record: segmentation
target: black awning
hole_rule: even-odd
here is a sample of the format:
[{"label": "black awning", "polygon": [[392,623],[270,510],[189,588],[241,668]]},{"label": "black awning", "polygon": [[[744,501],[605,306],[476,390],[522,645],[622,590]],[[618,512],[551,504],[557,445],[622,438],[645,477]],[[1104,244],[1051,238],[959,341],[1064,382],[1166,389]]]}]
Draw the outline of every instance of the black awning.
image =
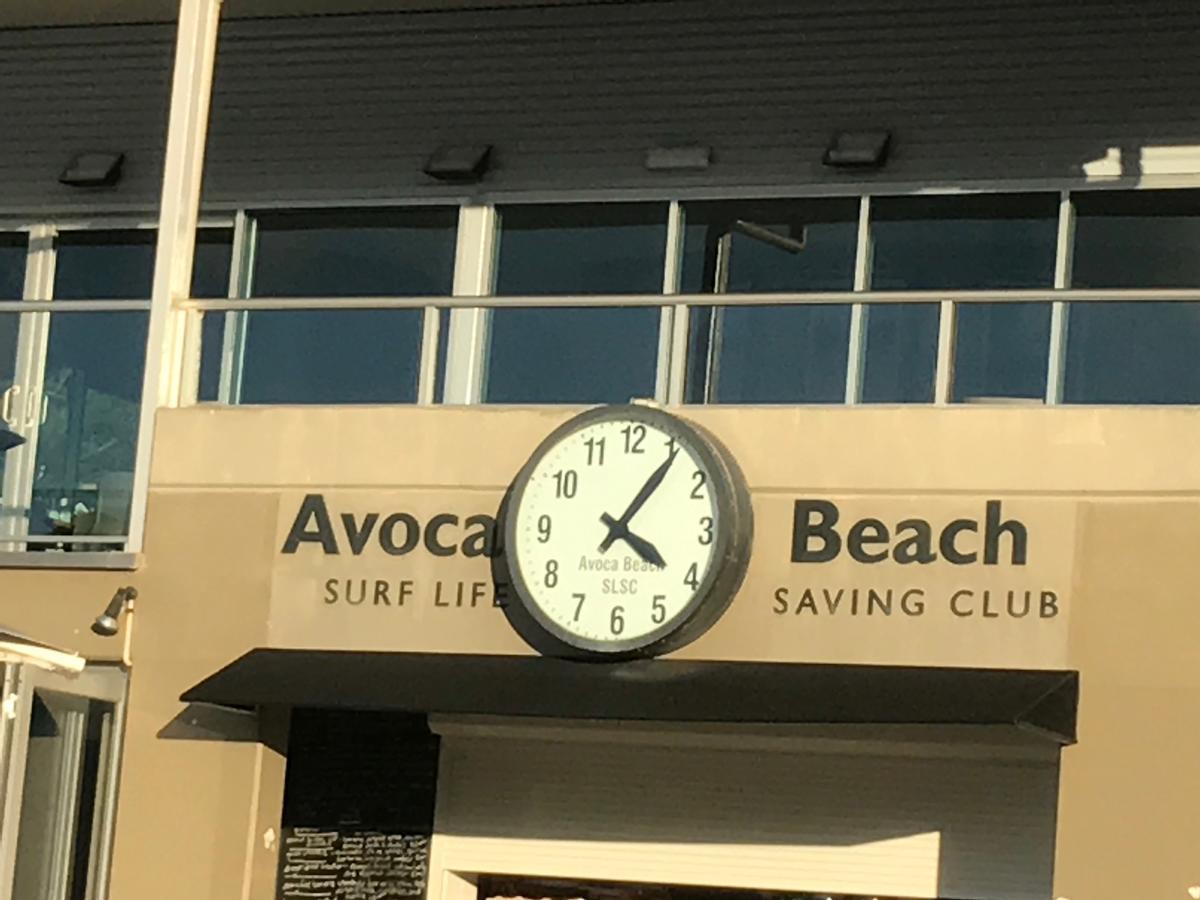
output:
[{"label": "black awning", "polygon": [[182,701],[248,708],[276,706],[357,708],[424,713],[690,722],[854,724],[1002,725],[1026,727],[1065,743],[1074,742],[1079,679],[1076,672],[730,662],[700,662],[659,659],[612,663],[583,663],[544,657],[254,649],[183,693]]}]

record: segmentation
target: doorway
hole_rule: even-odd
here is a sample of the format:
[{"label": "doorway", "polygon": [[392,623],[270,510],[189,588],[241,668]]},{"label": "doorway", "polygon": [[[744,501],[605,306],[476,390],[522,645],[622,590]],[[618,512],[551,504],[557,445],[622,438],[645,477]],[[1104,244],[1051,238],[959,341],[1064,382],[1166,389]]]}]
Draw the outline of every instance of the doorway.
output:
[{"label": "doorway", "polygon": [[74,676],[28,663],[9,663],[3,666],[5,722],[0,739],[3,805],[0,815],[0,900],[102,900],[106,895],[120,743],[125,709],[126,674],[117,667],[91,666]]}]

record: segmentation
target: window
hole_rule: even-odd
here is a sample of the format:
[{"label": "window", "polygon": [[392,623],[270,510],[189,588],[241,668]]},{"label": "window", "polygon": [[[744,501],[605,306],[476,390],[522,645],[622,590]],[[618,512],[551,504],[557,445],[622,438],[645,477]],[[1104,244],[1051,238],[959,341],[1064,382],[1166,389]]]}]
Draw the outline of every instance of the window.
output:
[{"label": "window", "polygon": [[[1064,402],[1120,404],[1137,403],[1200,404],[1200,302],[1134,302],[1071,303],[1068,318]],[[1077,195],[1072,287],[1080,288],[1200,288],[1200,191],[1140,191],[1117,193],[1101,192]]]},{"label": "window", "polygon": [[[494,403],[580,403],[621,402],[654,395],[660,313],[658,307],[549,308],[501,308],[493,311],[486,401]],[[667,206],[654,204],[606,204],[598,205],[504,207],[501,211],[496,293],[501,296],[660,293],[665,259]]]},{"label": "window", "polygon": [[[20,433],[19,421],[14,408],[17,398],[14,389],[21,317],[15,313],[0,313],[0,428]],[[28,243],[24,234],[0,234],[0,300],[21,300]],[[0,445],[0,536],[12,526],[7,520],[10,512],[4,501],[5,461],[7,454]]]},{"label": "window", "polygon": [[[686,225],[680,287],[684,293],[847,291],[853,288],[858,209],[855,199],[688,204],[684,209]],[[850,304],[818,304],[810,305],[700,307],[691,309],[687,402],[748,403],[840,403],[844,400],[850,313]]]},{"label": "window", "polygon": [[[118,536],[128,528],[148,321],[147,309],[132,305],[131,311],[51,313],[45,359],[41,424],[37,433],[35,472],[29,518],[30,535]],[[54,297],[59,300],[149,300],[153,273],[155,232],[148,230],[65,232],[56,241]]]},{"label": "window", "polygon": [[[233,386],[228,401],[252,404],[415,402],[423,340],[423,310],[416,309],[250,311],[220,325],[208,323],[202,399],[215,399],[220,375],[212,373],[222,357],[237,370],[226,376]],[[457,210],[443,208],[365,211],[344,210],[265,213],[257,218],[251,294],[255,297],[325,297],[450,295],[452,289],[456,234]],[[241,330],[228,341],[236,346],[232,353],[218,353],[216,336],[230,326]]]},{"label": "window", "polygon": [[[885,198],[872,203],[873,270],[872,287],[877,290],[994,290],[1053,287],[1059,199],[1054,195],[966,195],[960,196]],[[1050,304],[966,303],[957,306],[953,399],[959,401],[1006,397],[1043,398],[1045,391],[1049,342]],[[927,402],[933,399],[940,308],[932,303],[870,308],[868,319],[863,400],[886,402]]]}]

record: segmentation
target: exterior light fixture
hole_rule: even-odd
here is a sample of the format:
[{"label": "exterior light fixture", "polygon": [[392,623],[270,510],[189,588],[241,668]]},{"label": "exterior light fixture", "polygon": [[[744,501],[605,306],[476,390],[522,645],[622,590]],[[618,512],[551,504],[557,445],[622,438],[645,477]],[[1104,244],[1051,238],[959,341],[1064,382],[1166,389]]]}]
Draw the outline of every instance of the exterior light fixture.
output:
[{"label": "exterior light fixture", "polygon": [[472,183],[480,180],[489,167],[492,144],[480,144],[478,145],[445,145],[437,149],[427,160],[423,169],[425,174],[440,181],[462,183]]},{"label": "exterior light fixture", "polygon": [[0,454],[19,446],[25,443],[26,439],[22,436],[0,425]]},{"label": "exterior light fixture", "polygon": [[124,157],[124,153],[94,152],[77,154],[59,176],[60,183],[74,187],[102,187],[115,185],[120,179]]},{"label": "exterior light fixture", "polygon": [[119,631],[119,617],[137,597],[137,590],[132,587],[123,587],[117,589],[104,610],[93,622],[91,629],[95,634],[106,637],[111,637]]},{"label": "exterior light fixture", "polygon": [[890,147],[891,135],[890,131],[840,132],[835,134],[823,157],[824,165],[837,168],[866,169],[873,169],[882,167],[886,161]]},{"label": "exterior light fixture", "polygon": [[644,158],[644,168],[654,171],[705,170],[711,165],[712,147],[702,145],[686,145],[684,146],[659,146],[648,148]]}]

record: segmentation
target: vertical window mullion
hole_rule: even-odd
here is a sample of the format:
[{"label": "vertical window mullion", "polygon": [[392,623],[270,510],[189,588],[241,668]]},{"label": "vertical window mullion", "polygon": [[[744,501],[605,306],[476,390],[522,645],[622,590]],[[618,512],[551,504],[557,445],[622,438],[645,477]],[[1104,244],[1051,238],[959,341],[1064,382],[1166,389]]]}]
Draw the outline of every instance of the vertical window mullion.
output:
[{"label": "vertical window mullion", "polygon": [[[1048,405],[1062,403],[1064,382],[1069,312],[1068,304],[1061,299],[1052,302],[1049,343],[1047,383],[1045,401]],[[1071,284],[1073,259],[1075,216],[1073,203],[1069,191],[1063,191],[1060,198],[1055,267],[1054,288],[1060,290],[1069,288]]]},{"label": "vertical window mullion", "polygon": [[939,324],[933,402],[937,404],[946,404],[950,402],[953,383],[953,370],[957,309],[957,304],[951,300],[942,300],[939,305]]},{"label": "vertical window mullion", "polygon": [[[688,328],[688,308],[678,306],[664,306],[661,313],[655,396],[657,401],[675,405],[681,404],[684,398]],[[668,217],[663,285],[663,295],[678,295],[680,288],[685,218],[682,206],[679,201],[671,201]]]},{"label": "vertical window mullion", "polygon": [[[247,310],[234,310],[224,314],[224,323],[218,394],[218,401],[223,404],[238,404],[241,399],[246,340]],[[253,270],[257,231],[256,220],[242,209],[235,217],[228,292],[227,296],[231,299],[250,298],[253,286]]]},{"label": "vertical window mullion", "polygon": [[[28,531],[27,515],[32,503],[38,442],[43,406],[45,365],[49,341],[50,313],[44,311],[22,314],[14,381],[20,388],[19,396],[13,399],[19,434],[26,438],[26,443],[8,454],[5,470],[4,502],[16,514],[4,517],[8,525],[0,524],[0,534],[11,537],[23,537]],[[25,301],[51,300],[53,296],[56,250],[55,246],[56,228],[47,223],[37,225],[30,229],[23,297]]]},{"label": "vertical window mullion", "polygon": [[[449,404],[480,404],[484,395],[490,335],[490,310],[482,307],[452,309],[449,316],[445,384],[442,401]],[[488,297],[494,293],[498,228],[497,210],[491,205],[468,205],[460,208],[453,286],[454,296]]]},{"label": "vertical window mullion", "polygon": [[[846,404],[857,404],[861,402],[866,346],[867,322],[870,308],[861,302],[856,302],[851,305],[845,398]],[[853,289],[856,293],[870,290],[871,282],[872,249],[870,223],[870,195],[864,195],[860,202]]]}]

